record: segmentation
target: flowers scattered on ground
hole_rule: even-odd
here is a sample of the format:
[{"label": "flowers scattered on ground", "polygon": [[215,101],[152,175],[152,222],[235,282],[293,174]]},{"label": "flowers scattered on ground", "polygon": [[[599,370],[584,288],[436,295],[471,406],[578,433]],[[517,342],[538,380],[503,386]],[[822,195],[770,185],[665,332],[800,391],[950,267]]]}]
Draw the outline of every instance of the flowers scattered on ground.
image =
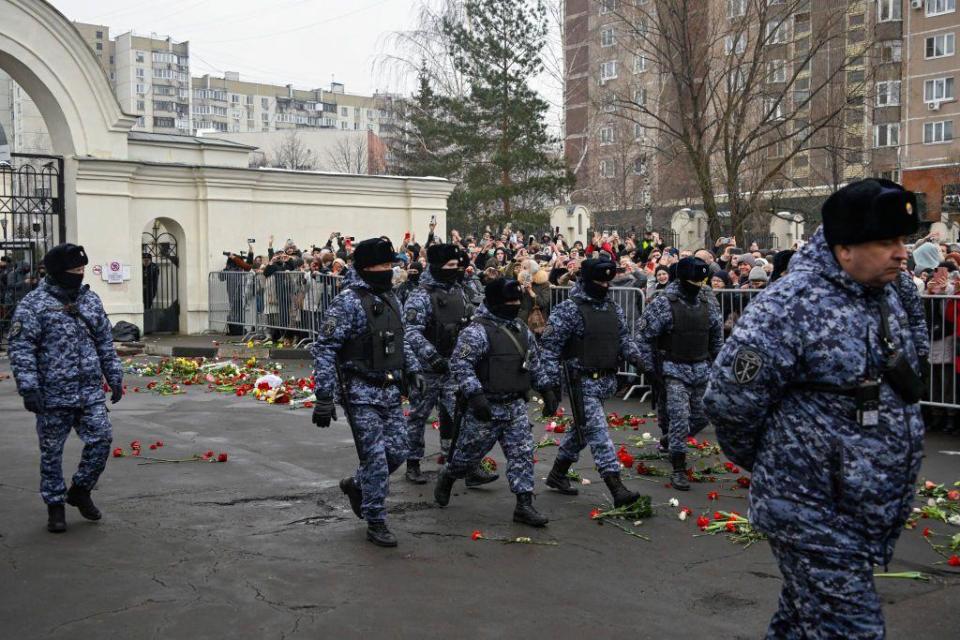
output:
[{"label": "flowers scattered on ground", "polygon": [[[229,458],[228,452],[222,452],[216,453],[211,449],[202,454],[194,454],[186,458],[160,458],[148,456],[142,456],[142,445],[140,440],[133,440],[129,446],[129,455],[133,457],[138,457],[143,461],[138,464],[197,462],[226,463]],[[126,457],[128,454],[123,447],[117,447],[112,450],[112,456],[116,458]],[[148,450],[155,451],[165,446],[163,441],[158,440],[148,445]]]},{"label": "flowers scattered on ground", "polygon": [[697,525],[705,535],[724,535],[731,541],[738,544],[742,544],[748,547],[755,543],[766,539],[765,535],[753,529],[748,520],[735,511],[715,511],[712,520],[703,515],[697,518]]},{"label": "flowers scattered on ground", "polygon": [[509,538],[485,535],[481,530],[474,530],[470,536],[471,540],[476,541],[483,540],[500,542],[506,544],[521,544],[551,546],[556,546],[560,543],[553,541],[543,541],[535,540],[529,537],[523,536]]}]

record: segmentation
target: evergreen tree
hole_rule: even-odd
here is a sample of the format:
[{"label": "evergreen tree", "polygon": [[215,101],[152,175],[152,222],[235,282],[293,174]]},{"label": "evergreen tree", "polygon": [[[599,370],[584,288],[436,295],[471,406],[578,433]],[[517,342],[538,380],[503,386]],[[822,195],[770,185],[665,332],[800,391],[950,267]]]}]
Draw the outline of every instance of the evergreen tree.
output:
[{"label": "evergreen tree", "polygon": [[445,20],[443,28],[456,69],[468,82],[471,91],[466,98],[439,98],[446,113],[443,125],[452,147],[457,149],[462,163],[463,191],[450,199],[459,209],[470,214],[470,225],[479,228],[486,224],[501,225],[509,220],[534,225],[545,225],[548,217],[543,208],[573,182],[560,157],[551,157],[548,152],[558,148],[556,139],[548,135],[544,119],[549,106],[527,84],[542,71],[541,53],[545,44],[546,12],[542,0],[465,0],[463,21]]}]

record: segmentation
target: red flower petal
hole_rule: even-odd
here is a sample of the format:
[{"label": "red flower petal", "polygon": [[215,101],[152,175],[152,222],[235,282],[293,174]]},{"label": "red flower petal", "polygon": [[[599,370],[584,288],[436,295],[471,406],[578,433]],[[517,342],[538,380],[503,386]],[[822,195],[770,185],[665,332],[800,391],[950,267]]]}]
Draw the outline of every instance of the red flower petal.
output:
[{"label": "red flower petal", "polygon": [[702,515],[697,518],[696,525],[701,529],[705,529],[710,523],[710,519]]},{"label": "red flower petal", "polygon": [[736,523],[732,522],[727,522],[725,527],[728,532],[736,532]]},{"label": "red flower petal", "polygon": [[113,457],[121,457],[125,454],[124,453],[122,448],[115,448],[112,453]]},{"label": "red flower petal", "polygon": [[928,526],[922,530],[922,536],[926,538],[931,536],[932,533]]},{"label": "red flower petal", "polygon": [[482,532],[479,530],[474,530],[471,536],[471,539],[475,541],[482,538]]},{"label": "red flower petal", "polygon": [[714,501],[719,499],[719,496],[717,492],[709,492],[707,495],[708,500]]},{"label": "red flower petal", "polygon": [[960,559],[957,555],[953,555],[948,559],[947,563],[949,566],[956,567],[960,567]]},{"label": "red flower petal", "polygon": [[217,460],[219,462],[227,462],[228,460],[228,454],[223,452],[218,455]]}]

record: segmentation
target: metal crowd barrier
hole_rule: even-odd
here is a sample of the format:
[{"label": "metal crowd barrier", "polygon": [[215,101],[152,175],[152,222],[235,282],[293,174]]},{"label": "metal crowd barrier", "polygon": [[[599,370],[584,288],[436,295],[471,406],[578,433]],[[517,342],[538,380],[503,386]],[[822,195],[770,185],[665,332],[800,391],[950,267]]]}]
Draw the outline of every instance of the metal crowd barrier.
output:
[{"label": "metal crowd barrier", "polygon": [[[213,331],[244,336],[245,340],[254,337],[279,339],[286,336],[299,345],[308,344],[316,338],[327,308],[342,288],[342,278],[334,275],[295,271],[276,273],[268,277],[252,272],[214,272],[209,274],[209,328]],[[922,295],[922,299],[930,344],[928,397],[921,403],[933,408],[960,410],[960,295]],[[763,291],[756,289],[723,289],[711,291],[719,306],[726,340],[752,299]],[[635,335],[636,321],[644,311],[652,291],[629,287],[611,287],[610,296],[624,311],[631,336]],[[625,363],[617,374],[632,383],[623,399],[628,399],[636,392],[642,392],[641,402],[651,394],[651,386],[644,375]],[[551,309],[568,298],[570,287],[551,287]]]},{"label": "metal crowd barrier", "polygon": [[225,271],[210,273],[208,279],[209,327],[211,331],[243,335],[245,340],[253,338],[278,340],[286,338],[299,347],[314,341],[326,310],[333,299],[340,291],[342,278],[334,275],[300,271],[278,272],[266,277],[261,273]]}]

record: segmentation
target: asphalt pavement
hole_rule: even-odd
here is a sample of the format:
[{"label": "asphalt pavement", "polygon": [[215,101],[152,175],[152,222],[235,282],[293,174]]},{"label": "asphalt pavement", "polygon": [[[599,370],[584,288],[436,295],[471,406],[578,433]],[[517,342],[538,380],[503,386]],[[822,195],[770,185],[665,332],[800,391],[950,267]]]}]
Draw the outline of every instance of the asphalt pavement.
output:
[{"label": "asphalt pavement", "polygon": [[[141,440],[145,454],[180,459],[209,450],[228,453],[228,463],[146,463],[134,457],[111,458],[93,497],[105,514],[100,523],[85,522],[68,506],[68,533],[54,536],[45,531],[46,513],[38,494],[38,450],[33,417],[24,411],[11,379],[0,380],[0,638],[439,638],[761,638],[775,608],[782,580],[765,541],[746,548],[719,536],[697,536],[696,516],[719,509],[745,512],[744,492],[732,489],[732,483],[698,484],[686,495],[665,487],[663,478],[627,479],[627,486],[652,495],[657,515],[632,528],[648,541],[590,520],[591,509],[604,506],[607,495],[587,453],[575,467],[590,482],[576,498],[557,495],[543,485],[557,448],[538,449],[536,507],[552,519],[542,531],[512,523],[514,501],[503,478],[488,487],[468,490],[458,483],[449,508],[434,505],[431,484],[416,487],[403,480],[402,470],[392,477],[388,524],[399,539],[399,549],[378,549],[365,540],[365,525],[352,514],[336,483],[356,467],[355,449],[343,418],[325,431],[312,426],[308,410],[294,410],[195,387],[176,397],[133,392],[111,410],[115,447]],[[890,638],[957,638],[960,625],[960,573],[941,565],[917,531],[906,531],[889,571],[925,571],[931,581],[879,579]],[[923,476],[940,482],[960,480],[960,454],[960,438],[933,434],[927,438]],[[80,441],[73,435],[64,453],[68,480],[79,457]],[[650,409],[636,402],[612,401],[607,410],[643,415]],[[658,428],[650,419],[636,431],[615,431],[615,442]],[[507,543],[470,537],[478,529],[486,536],[555,544]],[[694,512],[685,522],[668,502],[673,496]],[[429,430],[427,452],[439,449],[436,431]],[[433,458],[423,464],[432,477],[437,467]],[[128,375],[128,389],[147,382]],[[933,529],[956,534],[957,529],[939,523]],[[159,439],[165,445],[154,453],[146,447]],[[9,373],[9,362],[0,359],[0,374]],[[721,494],[717,502],[706,499],[710,490]],[[535,437],[544,436],[543,424],[535,424]],[[503,471],[501,451],[492,453]]]}]

